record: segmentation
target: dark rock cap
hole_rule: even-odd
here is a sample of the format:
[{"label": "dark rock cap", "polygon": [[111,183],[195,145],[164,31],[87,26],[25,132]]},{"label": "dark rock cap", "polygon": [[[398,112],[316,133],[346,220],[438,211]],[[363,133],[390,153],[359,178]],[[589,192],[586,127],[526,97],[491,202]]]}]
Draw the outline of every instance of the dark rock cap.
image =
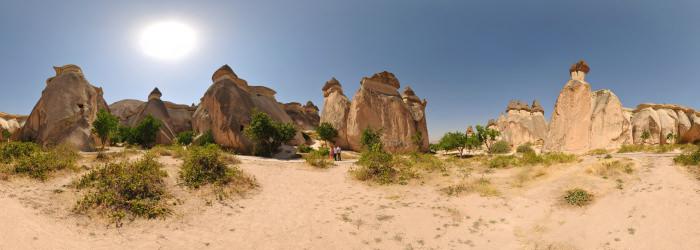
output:
[{"label": "dark rock cap", "polygon": [[382,71],[384,72],[377,73],[372,76],[372,77],[368,78],[366,77],[362,80],[367,79],[383,83],[392,86],[396,88],[400,88],[400,84],[398,80],[393,73],[391,73],[387,71]]},{"label": "dark rock cap", "polygon": [[581,60],[576,63],[574,63],[570,69],[570,74],[577,71],[581,71],[587,74],[590,70],[589,66],[588,66],[584,60]]}]

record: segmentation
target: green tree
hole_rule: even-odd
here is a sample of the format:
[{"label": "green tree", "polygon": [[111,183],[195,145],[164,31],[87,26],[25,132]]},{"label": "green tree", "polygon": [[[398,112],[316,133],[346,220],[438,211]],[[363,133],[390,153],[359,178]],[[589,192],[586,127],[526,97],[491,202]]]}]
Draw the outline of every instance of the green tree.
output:
[{"label": "green tree", "polygon": [[135,139],[132,133],[132,127],[126,126],[120,126],[118,129],[117,135],[115,137],[116,141],[125,143],[136,144]]},{"label": "green tree", "polygon": [[201,146],[204,146],[210,144],[216,144],[212,134],[212,130],[210,129],[206,131],[206,132],[196,139],[197,144]]},{"label": "green tree", "polygon": [[162,125],[162,121],[158,120],[151,114],[140,121],[138,125],[131,129],[132,136],[135,137],[136,142],[140,144],[145,147],[149,146],[156,141],[157,132],[160,130],[160,126]]},{"label": "green tree", "polygon": [[334,138],[338,137],[338,131],[334,128],[332,124],[328,122],[323,122],[317,127],[315,129],[316,134],[318,135],[321,140],[325,141],[325,145],[327,146],[328,145],[328,141],[335,143]]},{"label": "green tree", "polygon": [[644,130],[643,131],[640,137],[641,138],[643,143],[647,141],[646,140],[650,138],[650,133],[648,131]]},{"label": "green tree", "polygon": [[466,135],[466,142],[465,147],[471,152],[473,152],[473,150],[478,149],[480,148],[482,144],[480,140],[478,135],[474,134],[470,134],[472,135]]},{"label": "green tree", "polygon": [[102,149],[104,149],[106,141],[113,135],[117,132],[118,124],[119,123],[118,119],[111,114],[106,112],[104,109],[100,109],[97,113],[97,117],[92,124],[93,128],[92,128],[91,132],[97,135],[100,139],[102,143]]},{"label": "green tree", "polygon": [[2,132],[2,137],[7,139],[8,143],[11,136],[12,136],[11,132],[7,129],[3,129]]},{"label": "green tree", "polygon": [[251,124],[244,129],[244,134],[255,142],[254,153],[258,151],[255,147],[260,148],[266,148],[266,156],[272,155],[279,147],[282,143],[286,143],[293,140],[298,130],[291,122],[283,123],[273,121],[269,115],[263,112],[260,112],[255,108],[251,117]]},{"label": "green tree", "polygon": [[180,144],[184,146],[187,146],[193,142],[195,136],[195,132],[193,131],[186,131],[179,133],[177,136],[177,140],[178,144]]},{"label": "green tree", "polygon": [[496,137],[500,135],[500,132],[483,126],[477,125],[476,127],[477,131],[476,135],[477,135],[480,142],[486,146],[489,151],[493,143],[496,139]]},{"label": "green tree", "polygon": [[366,150],[368,150],[366,149],[372,150],[376,149],[383,150],[383,145],[380,140],[383,133],[383,129],[373,130],[369,124],[366,127],[363,131],[361,135],[361,139],[360,143],[362,148]]},{"label": "green tree", "polygon": [[460,152],[460,156],[462,156],[464,150],[467,143],[467,136],[461,132],[458,131],[454,132],[449,132],[445,133],[441,139],[439,140],[439,144],[442,149],[446,151],[457,150]]},{"label": "green tree", "polygon": [[423,142],[422,132],[418,130],[414,133],[414,134],[411,140],[411,142],[415,145],[417,150],[420,150],[421,146],[422,147],[424,140]]}]

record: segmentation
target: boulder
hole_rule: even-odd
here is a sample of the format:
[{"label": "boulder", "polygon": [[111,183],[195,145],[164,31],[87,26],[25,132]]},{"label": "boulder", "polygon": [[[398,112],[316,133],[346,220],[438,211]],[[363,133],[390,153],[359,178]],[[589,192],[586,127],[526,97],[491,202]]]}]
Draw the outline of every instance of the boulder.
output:
[{"label": "boulder", "polygon": [[404,96],[399,94],[398,89],[400,87],[398,79],[391,73],[384,71],[362,79],[360,88],[356,93],[350,105],[347,121],[347,137],[350,148],[356,151],[361,151],[360,138],[363,130],[369,126],[375,129],[383,129],[384,133],[381,140],[386,150],[390,152],[406,152],[415,148],[411,141],[416,131],[421,131],[423,138],[423,144],[419,149],[425,152],[429,151],[426,120],[424,112],[426,101],[417,102],[410,88],[404,90]]},{"label": "boulder", "polygon": [[32,140],[43,146],[50,144],[71,144],[82,151],[94,151],[95,141],[91,132],[91,124],[95,120],[98,110],[103,109],[109,112],[109,108],[103,97],[103,89],[92,86],[86,79],[80,67],[73,65],[67,65],[60,67],[54,67],[57,75],[47,79],[47,86],[43,91],[41,97],[30,114],[26,123],[19,134],[19,139],[26,141]]},{"label": "boulder", "polygon": [[[281,122],[292,122],[292,120],[274,98],[275,91],[261,86],[249,86],[245,80],[239,78],[228,65],[224,65],[215,72],[212,77],[213,84],[207,90],[192,117],[192,127],[199,135],[211,130],[216,143],[228,148],[232,148],[238,152],[246,154],[252,153],[253,144],[243,133],[244,128],[249,126],[254,108],[269,115],[273,120]],[[299,131],[291,145],[305,142]]]},{"label": "boulder", "polygon": [[632,144],[632,134],[630,121],[624,115],[621,103],[618,97],[609,90],[604,89],[593,92],[591,98],[592,105],[591,123],[590,150],[601,149],[615,149],[624,144]]},{"label": "boulder", "polygon": [[572,153],[586,153],[589,149],[592,107],[590,85],[584,81],[586,73],[590,70],[584,61],[579,61],[570,68],[571,80],[566,83],[559,95],[554,108],[549,126],[549,131],[543,146],[543,152],[549,152],[554,151]]},{"label": "boulder", "polygon": [[348,149],[350,148],[347,138],[347,119],[351,103],[349,99],[343,94],[342,87],[338,81],[333,77],[330,81],[326,82],[322,89],[324,97],[324,101],[320,118],[320,122],[328,122],[332,124],[334,128],[338,130],[338,136],[335,140],[335,146],[340,146],[341,148]]}]

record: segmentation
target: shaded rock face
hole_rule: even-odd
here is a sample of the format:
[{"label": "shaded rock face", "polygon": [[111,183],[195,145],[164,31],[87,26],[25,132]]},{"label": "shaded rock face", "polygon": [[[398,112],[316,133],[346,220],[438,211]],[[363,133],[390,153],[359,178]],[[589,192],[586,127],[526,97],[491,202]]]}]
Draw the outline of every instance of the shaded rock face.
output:
[{"label": "shaded rock face", "polygon": [[0,132],[6,129],[11,133],[14,135],[15,134],[22,128],[26,122],[28,118],[28,116],[17,115],[9,114],[2,112],[0,112]]},{"label": "shaded rock face", "polygon": [[589,150],[591,119],[592,110],[590,85],[584,81],[585,74],[588,72],[588,66],[581,61],[573,65],[570,71],[572,79],[568,81],[560,93],[556,102],[549,127],[549,131],[543,146],[543,152],[555,151],[573,153],[584,153]]},{"label": "shaded rock face", "polygon": [[630,122],[623,113],[621,102],[615,94],[608,90],[600,90],[592,93],[591,100],[592,104],[591,125],[590,150],[599,149],[609,149],[618,148],[624,144],[632,144],[632,132]]},{"label": "shaded rock face", "polygon": [[[696,124],[700,124],[698,117],[699,112],[691,108],[679,105],[669,104],[660,104],[644,103],[637,106],[637,108],[631,111],[631,118],[634,137],[633,139],[635,144],[664,144],[673,142],[665,138],[670,133],[683,138],[680,140],[686,142],[693,141],[691,128]],[[650,138],[644,141],[640,138],[644,130],[650,132]]]},{"label": "shaded rock face", "polygon": [[700,123],[694,123],[681,137],[679,141],[679,143],[691,143],[695,144],[700,142]]},{"label": "shaded rock face", "polygon": [[50,144],[72,144],[82,151],[94,151],[95,141],[91,133],[91,124],[96,118],[96,114],[101,108],[109,112],[109,108],[103,98],[103,92],[101,88],[94,87],[87,81],[79,67],[74,65],[66,65],[62,67],[54,67],[57,76],[47,79],[47,86],[43,91],[41,97],[30,114],[19,135],[19,140],[34,140],[39,144],[43,146]]},{"label": "shaded rock face", "polygon": [[416,147],[410,142],[416,131],[421,131],[423,138],[423,144],[418,148],[422,151],[428,151],[428,137],[425,110],[426,101],[418,98],[410,88],[406,88],[401,96],[398,91],[399,82],[393,74],[385,71],[374,75],[370,78],[364,77],[361,82],[362,86],[355,95],[350,105],[347,117],[347,141],[351,149],[357,151],[361,151],[360,140],[362,132],[368,125],[375,129],[383,128],[384,132],[381,140],[387,150],[391,152],[408,152]]},{"label": "shaded rock face", "polygon": [[167,145],[171,144],[177,133],[174,131],[171,117],[165,104],[160,98],[162,95],[156,87],[148,97],[148,101],[129,121],[129,126],[134,126],[138,125],[140,121],[147,117],[150,113],[157,120],[163,121],[156,138],[155,144],[162,144]]},{"label": "shaded rock face", "polygon": [[338,136],[335,140],[335,145],[346,149],[350,148],[347,138],[347,119],[351,103],[349,99],[343,94],[342,87],[338,81],[334,78],[327,82],[322,89],[324,97],[324,101],[319,122],[330,122],[338,131]]},{"label": "shaded rock face", "polygon": [[[283,122],[292,122],[292,120],[274,98],[274,91],[266,87],[254,86],[248,86],[246,81],[239,78],[228,65],[224,65],[213,74],[213,83],[201,99],[201,103],[193,114],[192,121],[193,128],[198,134],[202,134],[211,129],[215,142],[225,147],[232,148],[239,152],[247,154],[252,152],[253,143],[243,134],[244,128],[250,125],[253,108],[257,108],[261,112],[267,113],[273,120]],[[299,144],[305,141],[299,132],[292,144]]]},{"label": "shaded rock face", "polygon": [[296,126],[304,130],[311,130],[318,126],[320,123],[319,109],[311,102],[309,100],[306,105],[302,106],[300,103],[294,102],[284,104],[280,102],[280,104],[293,121]]},{"label": "shaded rock face", "polygon": [[[543,112],[536,112],[530,109],[528,105],[519,100],[518,100],[517,104],[512,100],[506,110],[506,116],[501,115],[498,120],[495,129],[501,132],[500,138],[515,147],[527,143],[542,144],[547,134],[548,126],[548,122],[544,117]],[[517,108],[510,108],[514,103]]]}]

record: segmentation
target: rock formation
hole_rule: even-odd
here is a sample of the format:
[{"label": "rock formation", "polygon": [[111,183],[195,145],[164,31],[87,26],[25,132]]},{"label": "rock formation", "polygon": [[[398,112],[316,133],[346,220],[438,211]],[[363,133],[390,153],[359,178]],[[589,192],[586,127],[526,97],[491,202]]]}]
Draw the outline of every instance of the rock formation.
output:
[{"label": "rock formation", "polygon": [[[383,129],[384,133],[381,140],[387,150],[391,152],[406,152],[416,147],[410,142],[416,131],[421,131],[423,138],[423,143],[420,147],[420,151],[428,151],[428,138],[425,112],[426,100],[420,100],[410,88],[406,88],[401,96],[398,91],[400,85],[398,79],[391,73],[385,71],[362,79],[360,88],[355,95],[350,105],[347,117],[347,141],[351,149],[357,151],[361,151],[360,138],[363,130],[369,126],[376,129]],[[324,101],[324,115],[326,105]],[[338,104],[330,104],[336,106],[342,106]]]},{"label": "rock formation", "polygon": [[471,135],[475,134],[473,127],[470,125],[469,125],[465,133],[467,135]]},{"label": "rock formation", "polygon": [[[547,134],[548,124],[543,111],[534,111],[525,103],[520,100],[517,103],[512,100],[506,109],[506,116],[501,115],[496,123],[495,129],[501,132],[500,139],[504,140],[514,147],[527,143],[542,144]],[[536,100],[533,103],[533,107],[540,104]]]},{"label": "rock formation", "polygon": [[591,98],[592,105],[590,139],[589,150],[602,149],[611,149],[618,148],[624,144],[632,144],[632,131],[630,121],[623,113],[622,105],[617,96],[610,91],[604,89],[593,92]]},{"label": "rock formation", "polygon": [[[665,137],[670,133],[682,138],[683,142],[693,141],[693,135],[692,126],[696,124],[700,124],[700,119],[698,119],[699,112],[693,109],[684,106],[671,104],[660,104],[644,103],[637,106],[636,109],[630,111],[631,117],[633,136],[633,142],[636,144],[646,143],[647,144],[660,144],[673,143]],[[645,131],[650,132],[650,138],[645,141],[641,139],[641,134]]]},{"label": "rock formation", "polygon": [[[199,135],[211,130],[216,143],[226,147],[232,148],[241,153],[251,153],[253,144],[243,133],[244,128],[249,126],[254,108],[269,115],[273,120],[283,122],[292,122],[292,120],[278,103],[274,96],[276,92],[266,87],[258,86],[249,86],[245,80],[239,78],[228,65],[224,65],[215,72],[212,77],[213,84],[209,88],[201,99],[201,103],[193,114],[192,123],[193,128]],[[299,132],[291,144],[299,144],[305,141]]]},{"label": "rock formation", "polygon": [[342,87],[338,81],[333,77],[330,81],[326,82],[322,89],[323,93],[324,99],[320,120],[320,122],[330,122],[338,131],[338,136],[335,140],[335,145],[345,148],[350,148],[347,139],[347,119],[351,103],[349,99],[343,94]]},{"label": "rock formation", "polygon": [[158,88],[156,88],[148,95],[148,101],[143,108],[138,111],[129,122],[130,122],[129,126],[136,126],[138,123],[149,115],[153,115],[155,119],[162,122],[159,132],[157,134],[155,144],[162,144],[166,145],[171,144],[176,135],[177,135],[173,128],[172,120],[164,102],[160,98],[162,95]]},{"label": "rock formation", "polygon": [[300,103],[294,102],[284,104],[280,102],[280,104],[293,121],[296,126],[301,128],[304,130],[311,130],[318,126],[320,122],[319,109],[310,100],[303,107]]},{"label": "rock formation", "polygon": [[91,124],[96,118],[96,114],[101,108],[109,112],[109,108],[103,98],[103,89],[92,86],[85,78],[80,68],[75,65],[66,65],[62,67],[54,67],[57,75],[47,79],[47,86],[43,91],[41,97],[30,114],[19,135],[19,140],[34,140],[42,146],[50,144],[72,144],[82,151],[94,151],[95,141],[91,133]]},{"label": "rock formation", "polygon": [[584,81],[585,76],[590,70],[583,60],[574,64],[570,70],[571,80],[566,83],[559,95],[554,108],[552,115],[548,134],[544,142],[543,148],[543,152],[556,151],[574,153],[586,153],[589,149],[592,108],[590,85]]},{"label": "rock formation", "polygon": [[26,123],[28,116],[24,115],[24,116],[20,115],[8,114],[0,111],[0,132],[6,129],[13,135],[20,130],[25,123]]}]

